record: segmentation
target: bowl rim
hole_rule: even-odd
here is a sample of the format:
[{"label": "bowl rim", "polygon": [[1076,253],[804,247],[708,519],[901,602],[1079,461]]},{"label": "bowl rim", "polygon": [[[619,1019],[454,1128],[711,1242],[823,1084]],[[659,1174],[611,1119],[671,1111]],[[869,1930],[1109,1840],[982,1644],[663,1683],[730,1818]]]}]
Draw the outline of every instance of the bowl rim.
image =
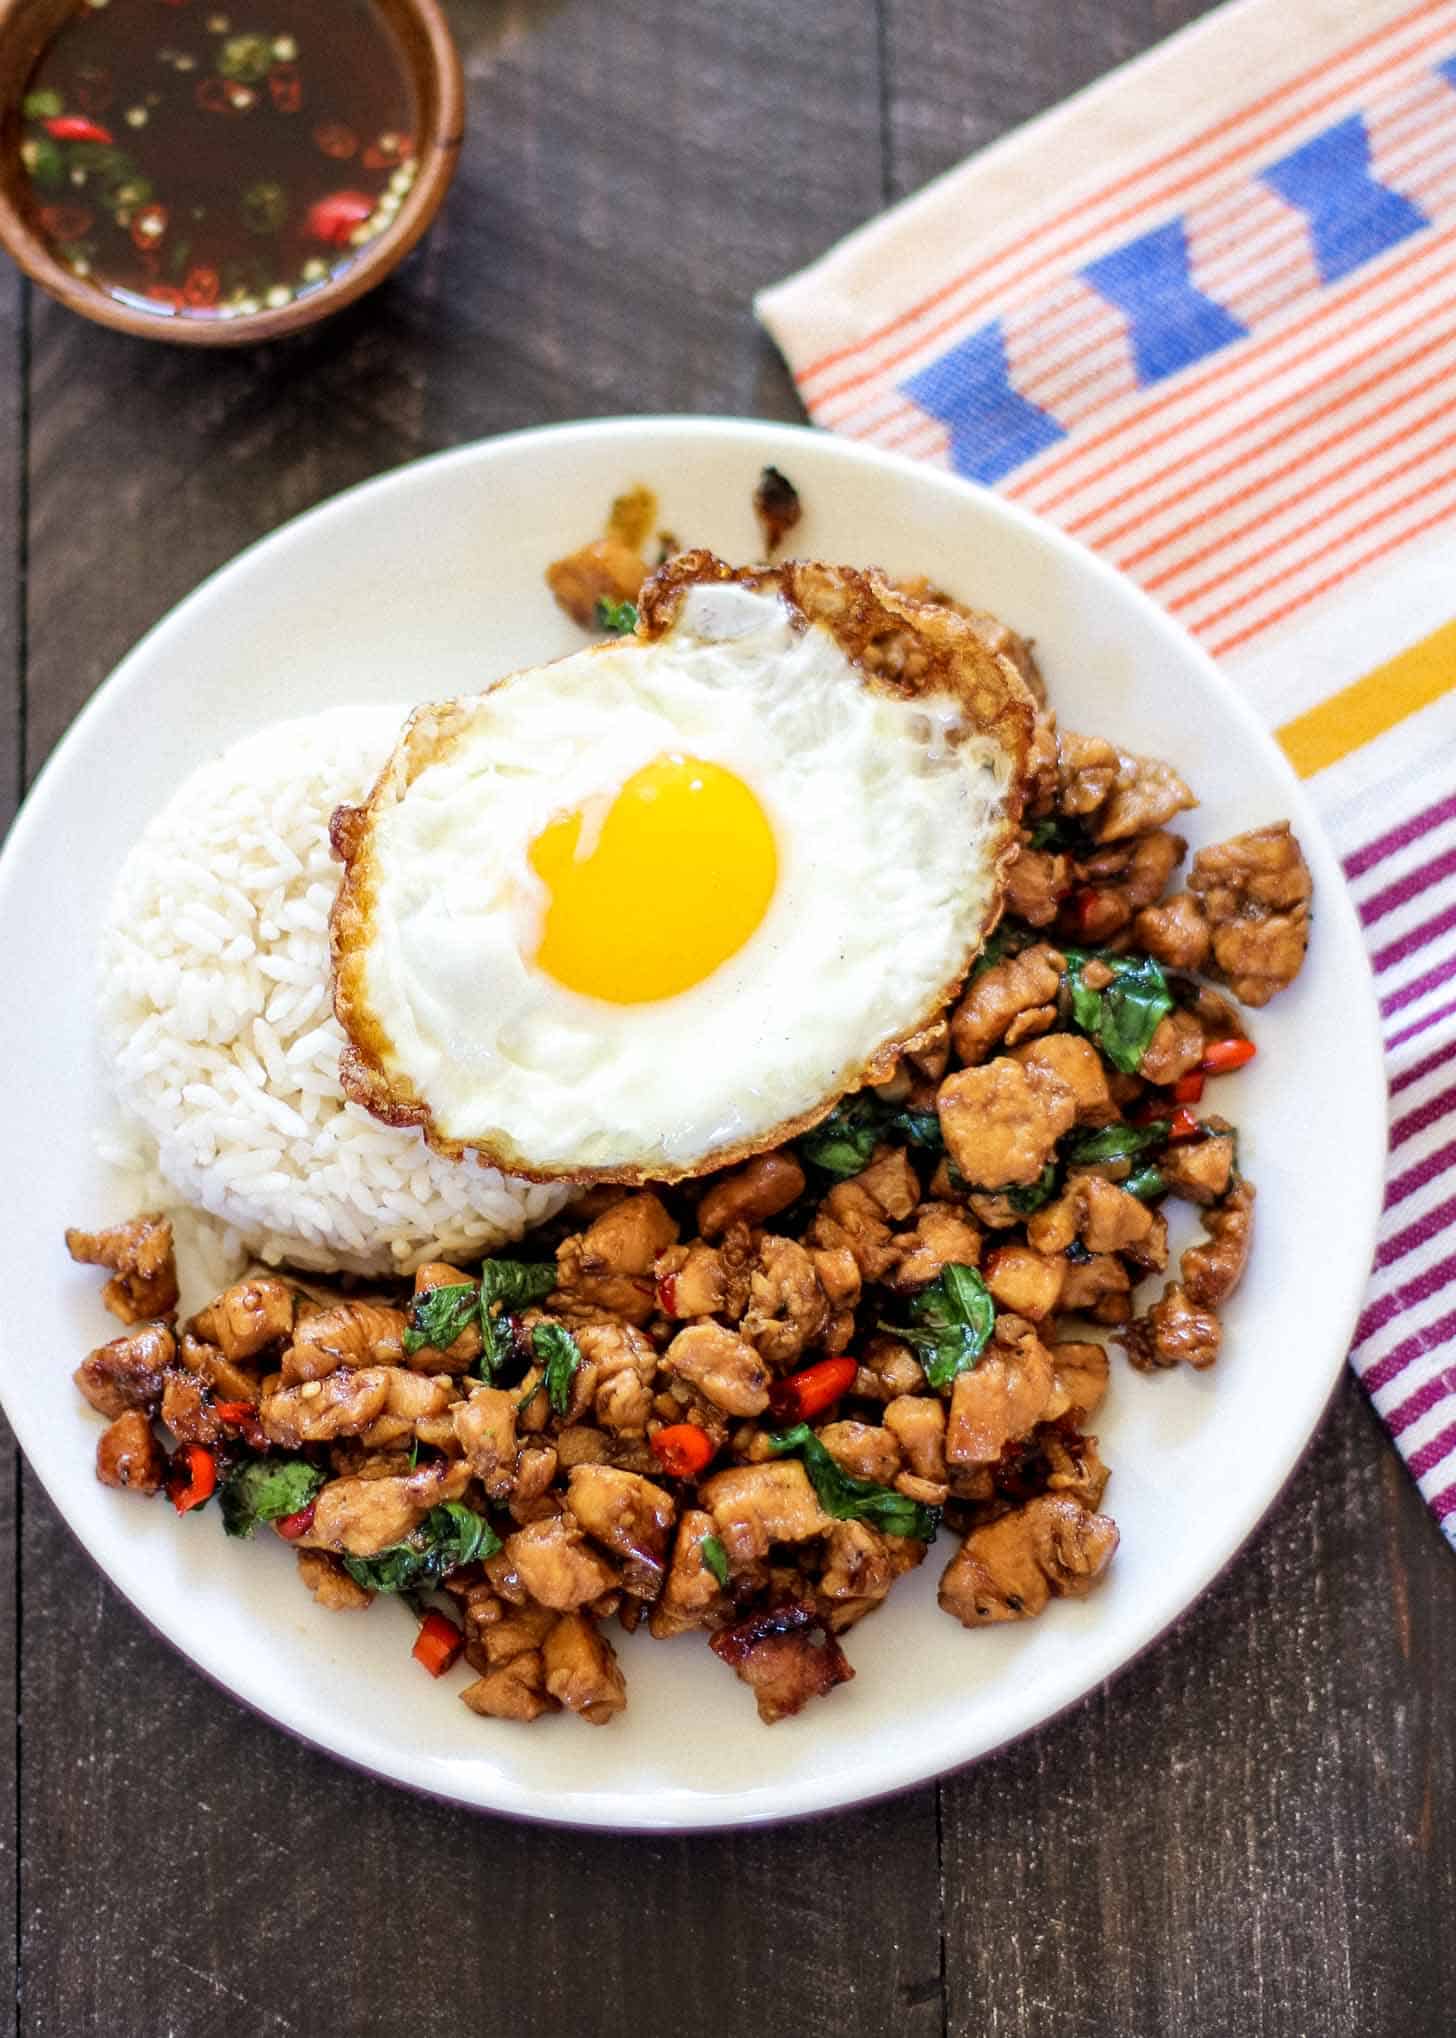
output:
[{"label": "bowl rim", "polygon": [[[0,161],[0,245],[31,280],[59,303],[90,322],[138,338],[180,346],[211,348],[257,344],[307,329],[359,299],[385,279],[421,239],[440,210],[455,173],[464,136],[465,94],[462,63],[439,0],[381,0],[382,13],[410,15],[424,38],[404,48],[416,81],[428,73],[437,105],[430,132],[417,137],[418,174],[391,225],[373,239],[346,268],[308,294],[287,304],[230,319],[183,319],[137,310],[76,275],[56,258],[28,220]],[[49,0],[0,0],[0,50],[9,35],[18,35]],[[0,148],[9,143],[14,106],[0,106]]]},{"label": "bowl rim", "polygon": [[[81,1538],[112,1586],[148,1625],[229,1696],[296,1739],[349,1767],[426,1798],[499,1817],[578,1830],[662,1834],[774,1826],[881,1801],[977,1764],[1060,1718],[1128,1670],[1179,1624],[1238,1557],[1287,1490],[1343,1381],[1348,1347],[1364,1293],[1384,1190],[1387,1114],[1381,1035],[1373,976],[1364,961],[1348,985],[1341,1032],[1353,1084],[1345,1102],[1364,1122],[1366,1158],[1380,1164],[1353,1171],[1345,1195],[1367,1249],[1329,1269],[1339,1333],[1302,1391],[1297,1442],[1276,1476],[1219,1521],[1173,1610],[1141,1622],[1133,1645],[1102,1660],[1092,1647],[1071,1691],[1047,1709],[975,1746],[905,1754],[881,1762],[867,1785],[836,1775],[783,1786],[770,1804],[754,1789],[733,1800],[693,1800],[660,1789],[646,1804],[607,1773],[589,1799],[563,1801],[553,1793],[493,1772],[486,1781],[451,1777],[407,1746],[387,1767],[360,1741],[292,1692],[239,1677],[224,1648],[191,1632],[175,1608],[160,1609]],[[243,548],[159,619],[93,693],[52,751],[0,848],[0,911],[19,875],[33,835],[45,828],[60,790],[61,765],[187,617],[230,578],[273,565],[306,526],[312,533],[348,521],[360,496],[403,497],[429,475],[552,441],[564,448],[647,436],[665,454],[676,444],[735,444],[770,459],[809,445],[829,464],[863,465],[913,478],[930,492],[975,499],[982,510],[1064,558],[1153,621],[1161,636],[1215,688],[1246,742],[1274,766],[1321,882],[1339,877],[1338,862],[1313,803],[1252,704],[1181,625],[1133,582],[1070,535],[995,492],[909,458],[783,421],[716,415],[644,414],[532,426],[447,448],[352,485]],[[1365,955],[1354,906],[1345,886],[1330,884],[1323,899],[1323,919],[1340,922],[1352,954]],[[11,1395],[0,1366],[0,1392],[26,1456],[35,1431],[21,1396]],[[79,1536],[61,1492],[53,1488],[30,1459],[68,1529]]]}]

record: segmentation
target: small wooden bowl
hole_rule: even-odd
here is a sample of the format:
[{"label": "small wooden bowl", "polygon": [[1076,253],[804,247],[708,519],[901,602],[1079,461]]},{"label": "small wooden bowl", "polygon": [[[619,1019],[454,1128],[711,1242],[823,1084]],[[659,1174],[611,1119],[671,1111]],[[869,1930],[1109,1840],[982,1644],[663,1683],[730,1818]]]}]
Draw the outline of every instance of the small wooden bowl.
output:
[{"label": "small wooden bowl", "polygon": [[73,272],[56,258],[29,218],[27,203],[29,179],[20,154],[21,102],[28,79],[45,45],[76,9],[76,0],[0,0],[0,242],[22,269],[58,301],[92,321],[143,338],[188,346],[219,347],[252,344],[286,335],[314,325],[364,295],[391,273],[427,230],[442,204],[455,170],[463,136],[464,94],[460,60],[437,0],[376,0],[410,67],[420,110],[416,143],[417,176],[389,227],[365,245],[341,273],[289,304],[227,318],[185,318],[135,309]]}]

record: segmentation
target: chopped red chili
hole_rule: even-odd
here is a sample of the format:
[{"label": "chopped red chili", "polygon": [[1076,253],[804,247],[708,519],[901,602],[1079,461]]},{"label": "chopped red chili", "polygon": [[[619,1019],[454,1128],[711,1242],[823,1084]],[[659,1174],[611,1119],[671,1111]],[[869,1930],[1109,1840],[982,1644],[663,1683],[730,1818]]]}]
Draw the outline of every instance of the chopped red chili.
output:
[{"label": "chopped red chili", "polygon": [[412,1651],[413,1658],[419,1662],[435,1677],[443,1675],[456,1661],[464,1646],[464,1638],[460,1629],[443,1614],[432,1610],[425,1615]]},{"label": "chopped red chili", "polygon": [[770,1407],[776,1417],[790,1422],[809,1421],[821,1414],[846,1393],[853,1384],[858,1370],[857,1362],[849,1357],[834,1357],[817,1362],[775,1383],[770,1389]]},{"label": "chopped red chili", "polygon": [[656,1278],[656,1299],[658,1308],[663,1314],[671,1316],[675,1314],[677,1281],[675,1275],[669,1274]]},{"label": "chopped red chili", "polygon": [[215,1490],[217,1482],[217,1463],[215,1453],[204,1445],[188,1444],[179,1447],[171,1458],[165,1481],[167,1495],[178,1513],[182,1514],[205,1503]]},{"label": "chopped red chili", "polygon": [[93,120],[81,115],[62,115],[45,119],[42,124],[49,135],[57,141],[111,145],[114,139],[111,130]]},{"label": "chopped red chili", "polygon": [[281,1518],[274,1522],[277,1533],[285,1539],[291,1541],[296,1541],[306,1534],[312,1525],[316,1510],[316,1502],[310,1502],[307,1506],[290,1515]]},{"label": "chopped red chili", "polygon": [[261,1428],[256,1405],[245,1401],[219,1401],[214,1404],[214,1413],[228,1427],[239,1429],[250,1446],[258,1450],[267,1450],[269,1440]]},{"label": "chopped red chili", "polygon": [[1185,1106],[1180,1106],[1174,1113],[1170,1122],[1169,1138],[1170,1142],[1198,1137],[1203,1129],[1200,1121],[1192,1110]]},{"label": "chopped red chili", "polygon": [[1254,1058],[1257,1051],[1254,1043],[1247,1039],[1228,1038],[1208,1043],[1200,1068],[1203,1073],[1215,1075],[1229,1072],[1245,1065]]},{"label": "chopped red chili", "polygon": [[1173,1097],[1178,1104],[1189,1104],[1199,1102],[1204,1094],[1205,1080],[1202,1070],[1195,1070],[1178,1078],[1173,1087]]},{"label": "chopped red chili", "polygon": [[668,1474],[681,1478],[692,1478],[702,1471],[715,1455],[716,1447],[711,1437],[695,1423],[680,1423],[661,1428],[650,1440],[651,1448]]}]

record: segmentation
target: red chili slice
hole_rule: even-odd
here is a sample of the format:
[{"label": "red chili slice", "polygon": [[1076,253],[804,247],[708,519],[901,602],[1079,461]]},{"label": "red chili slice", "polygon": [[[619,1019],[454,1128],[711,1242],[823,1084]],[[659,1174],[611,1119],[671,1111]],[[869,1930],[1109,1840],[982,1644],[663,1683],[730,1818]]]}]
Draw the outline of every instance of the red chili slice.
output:
[{"label": "red chili slice", "polygon": [[848,1357],[836,1357],[819,1361],[775,1383],[770,1390],[770,1408],[778,1419],[792,1421],[809,1421],[821,1414],[846,1393],[853,1384],[858,1370],[857,1361]]},{"label": "red chili slice", "polygon": [[202,1445],[191,1444],[179,1447],[170,1461],[165,1482],[167,1494],[179,1515],[203,1504],[214,1492],[217,1482],[217,1462],[214,1452]]},{"label": "red chili slice", "polygon": [[1198,1137],[1203,1129],[1200,1121],[1191,1109],[1186,1106],[1180,1106],[1171,1117],[1168,1139],[1172,1142]]},{"label": "red chili slice", "polygon": [[696,1424],[682,1423],[663,1427],[650,1438],[651,1448],[668,1474],[680,1478],[692,1478],[702,1471],[715,1455],[716,1447],[711,1437]]},{"label": "red chili slice", "polygon": [[337,246],[347,245],[354,231],[368,220],[373,211],[373,202],[367,195],[357,191],[346,190],[331,194],[315,202],[305,215],[305,231],[310,238]]},{"label": "red chili slice", "polygon": [[676,1300],[677,1278],[673,1273],[656,1278],[656,1305],[664,1315],[673,1316],[676,1311]]},{"label": "red chili slice", "polygon": [[296,1541],[306,1534],[312,1525],[316,1510],[316,1502],[311,1502],[302,1509],[275,1521],[274,1526],[278,1534],[288,1541]]},{"label": "red chili slice", "polygon": [[412,1651],[413,1657],[435,1677],[443,1675],[455,1662],[464,1647],[463,1633],[447,1617],[435,1610],[425,1615]]},{"label": "red chili slice", "polygon": [[1178,1078],[1173,1087],[1173,1097],[1178,1104],[1191,1104],[1200,1101],[1204,1093],[1205,1079],[1201,1071],[1196,1070]]},{"label": "red chili slice", "polygon": [[54,116],[41,123],[54,140],[111,144],[114,139],[112,131],[101,124],[84,116],[75,114]]},{"label": "red chili slice", "polygon": [[1226,1073],[1243,1066],[1253,1059],[1257,1051],[1255,1044],[1247,1039],[1229,1038],[1209,1043],[1199,1067],[1203,1073],[1214,1075]]},{"label": "red chili slice", "polygon": [[209,308],[217,304],[221,291],[221,278],[217,269],[206,265],[198,265],[189,270],[183,285],[183,297],[189,307],[197,309]]},{"label": "red chili slice", "polygon": [[262,1451],[268,1448],[269,1440],[261,1428],[256,1405],[245,1401],[219,1401],[214,1404],[214,1413],[226,1426],[240,1430],[245,1440],[252,1448]]}]

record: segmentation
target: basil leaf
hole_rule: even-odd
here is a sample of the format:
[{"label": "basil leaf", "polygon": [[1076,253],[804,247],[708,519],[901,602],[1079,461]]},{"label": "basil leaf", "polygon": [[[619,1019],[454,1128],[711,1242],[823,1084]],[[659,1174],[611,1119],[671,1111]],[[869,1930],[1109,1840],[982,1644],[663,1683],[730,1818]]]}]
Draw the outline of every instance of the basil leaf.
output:
[{"label": "basil leaf", "polygon": [[883,1324],[879,1326],[910,1345],[916,1351],[928,1383],[938,1391],[949,1386],[958,1374],[974,1366],[990,1341],[996,1318],[996,1306],[978,1270],[953,1262],[945,1266],[937,1279],[919,1292],[910,1305],[910,1325],[905,1327]]},{"label": "basil leaf", "polygon": [[900,1134],[908,1145],[937,1153],[944,1152],[944,1142],[938,1112],[934,1110],[924,1111],[908,1109],[897,1110],[888,1121],[886,1130]]},{"label": "basil leaf", "polygon": [[344,1568],[365,1589],[385,1593],[401,1593],[426,1588],[471,1563],[495,1554],[503,1546],[486,1519],[461,1503],[448,1502],[431,1509],[418,1529],[403,1542],[367,1558],[343,1557]]},{"label": "basil leaf", "polygon": [[843,1520],[865,1520],[880,1528],[884,1533],[929,1542],[935,1537],[940,1512],[893,1490],[846,1473],[807,1424],[802,1423],[767,1440],[776,1455],[800,1454],[822,1510],[833,1518]]},{"label": "basil leaf", "polygon": [[474,1319],[479,1305],[480,1290],[475,1282],[443,1285],[418,1295],[412,1301],[402,1342],[405,1353],[411,1355],[426,1347],[443,1352],[450,1347]]},{"label": "basil leaf", "polygon": [[638,621],[638,612],[634,602],[624,599],[619,600],[603,595],[595,603],[595,618],[598,628],[609,634],[626,635],[634,631]]},{"label": "basil leaf", "polygon": [[908,1145],[938,1153],[944,1150],[938,1112],[907,1109],[883,1101],[869,1091],[861,1091],[841,1101],[823,1121],[800,1138],[798,1145],[801,1157],[826,1173],[843,1180],[862,1171],[871,1161],[876,1145],[886,1137],[897,1135]]},{"label": "basil leaf", "polygon": [[483,1263],[479,1299],[482,1348],[478,1368],[481,1379],[491,1380],[499,1366],[510,1356],[510,1333],[504,1318],[511,1312],[544,1299],[556,1285],[557,1273],[555,1263],[533,1263],[491,1258]]},{"label": "basil leaf", "polygon": [[544,1366],[544,1382],[552,1409],[559,1416],[565,1416],[570,1401],[573,1379],[582,1361],[582,1355],[574,1338],[560,1325],[543,1323],[535,1326],[532,1335],[532,1345],[535,1356]]},{"label": "basil leaf", "polygon": [[1121,1186],[1128,1192],[1141,1200],[1148,1201],[1165,1192],[1167,1185],[1164,1176],[1155,1165],[1147,1165],[1130,1176]]},{"label": "basil leaf", "polygon": [[[1161,967],[1149,957],[1131,958],[1070,948],[1064,950],[1068,964],[1067,982],[1073,1023],[1095,1043],[1108,1060],[1123,1073],[1138,1074],[1143,1055],[1160,1021],[1173,1007],[1173,999]],[[1082,982],[1084,964],[1096,958],[1113,972],[1113,980],[1101,990],[1094,990]]]},{"label": "basil leaf", "polygon": [[721,1588],[726,1590],[729,1584],[729,1567],[725,1548],[720,1538],[715,1535],[709,1535],[703,1539],[699,1547],[704,1564]]},{"label": "basil leaf", "polygon": [[800,1138],[798,1145],[801,1157],[837,1179],[845,1179],[859,1173],[869,1164],[883,1128],[883,1109],[871,1094],[860,1092],[839,1103],[822,1122]]},{"label": "basil leaf", "polygon": [[1058,1192],[1060,1184],[1059,1168],[1055,1161],[1049,1161],[1035,1183],[1028,1185],[1012,1186],[1001,1191],[1014,1211],[1021,1215],[1032,1214],[1054,1198]]},{"label": "basil leaf", "polygon": [[1032,849],[1044,851],[1085,850],[1088,845],[1086,830],[1074,819],[1060,815],[1053,815],[1038,822],[1032,828],[1029,845]]},{"label": "basil leaf", "polygon": [[325,1482],[325,1474],[319,1467],[302,1459],[253,1458],[237,1465],[223,1478],[220,1500],[223,1525],[228,1536],[249,1539],[259,1524],[283,1519],[306,1508]]},{"label": "basil leaf", "polygon": [[1075,1132],[1063,1143],[1062,1154],[1069,1163],[1088,1164],[1124,1160],[1129,1162],[1166,1144],[1170,1129],[1170,1120],[1156,1120],[1143,1125],[1117,1123],[1099,1129]]}]

